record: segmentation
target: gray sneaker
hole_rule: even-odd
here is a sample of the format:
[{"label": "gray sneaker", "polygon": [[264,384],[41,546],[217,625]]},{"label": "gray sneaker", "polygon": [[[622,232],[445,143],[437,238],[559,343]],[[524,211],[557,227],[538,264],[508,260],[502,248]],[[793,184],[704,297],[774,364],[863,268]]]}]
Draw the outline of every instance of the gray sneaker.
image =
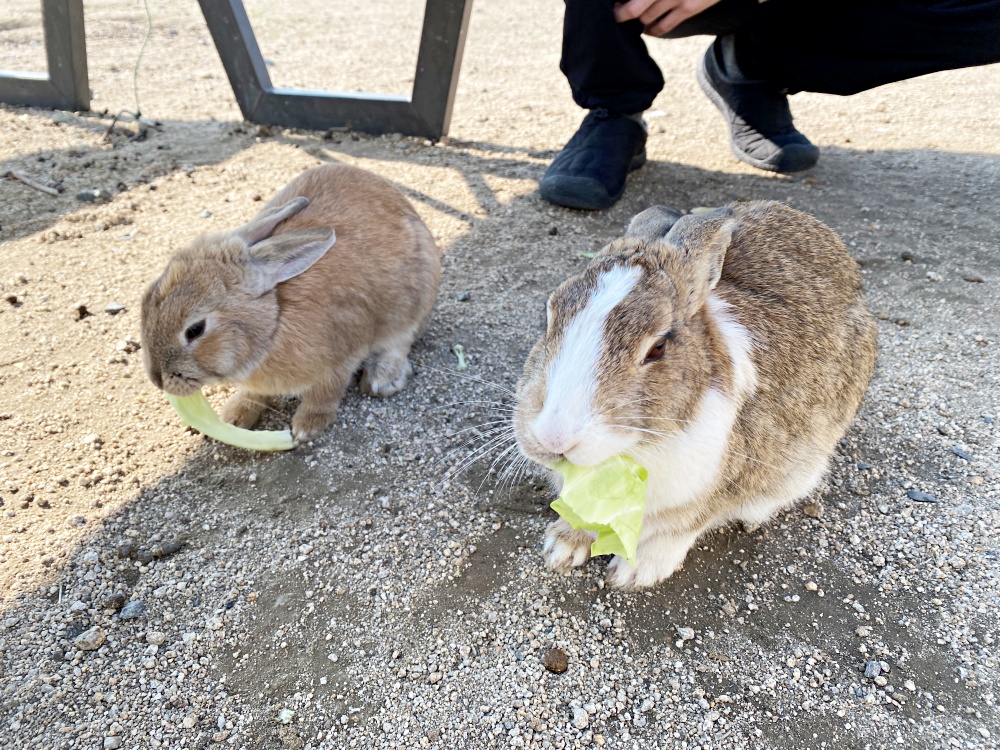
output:
[{"label": "gray sneaker", "polygon": [[785,173],[805,170],[815,166],[819,158],[819,149],[794,127],[793,120],[786,95],[768,81],[746,79],[742,74],[727,69],[725,59],[735,59],[731,54],[724,54],[724,47],[732,45],[732,35],[718,38],[707,50],[697,70],[697,79],[704,92],[723,115],[729,128],[731,149],[737,158],[762,170]]}]

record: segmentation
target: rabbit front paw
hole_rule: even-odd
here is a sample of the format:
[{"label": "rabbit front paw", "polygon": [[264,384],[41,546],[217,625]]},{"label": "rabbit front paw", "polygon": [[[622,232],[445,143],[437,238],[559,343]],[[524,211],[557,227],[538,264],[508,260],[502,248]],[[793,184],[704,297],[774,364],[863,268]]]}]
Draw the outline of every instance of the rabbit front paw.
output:
[{"label": "rabbit front paw", "polygon": [[398,392],[405,386],[412,369],[406,355],[395,352],[390,352],[381,355],[373,356],[365,363],[361,380],[360,387],[364,392],[377,397],[388,397]]},{"label": "rabbit front paw", "polygon": [[597,535],[593,532],[573,529],[571,525],[563,519],[559,519],[548,526],[543,547],[543,553],[547,566],[551,569],[564,569],[582,566],[590,557],[591,546]]},{"label": "rabbit front paw", "polygon": [[292,422],[292,433],[295,440],[300,443],[312,440],[324,432],[334,422],[335,412],[304,410],[300,407],[294,414]]},{"label": "rabbit front paw", "polygon": [[257,423],[266,406],[264,397],[250,394],[243,391],[239,391],[229,398],[223,406],[220,417],[222,421],[244,429],[250,429]]},{"label": "rabbit front paw", "polygon": [[636,554],[636,561],[634,565],[619,555],[615,555],[609,564],[607,575],[607,583],[613,588],[628,590],[636,590],[650,587],[670,577],[683,563],[688,551],[697,538],[698,534],[672,535],[662,534],[640,541]]}]

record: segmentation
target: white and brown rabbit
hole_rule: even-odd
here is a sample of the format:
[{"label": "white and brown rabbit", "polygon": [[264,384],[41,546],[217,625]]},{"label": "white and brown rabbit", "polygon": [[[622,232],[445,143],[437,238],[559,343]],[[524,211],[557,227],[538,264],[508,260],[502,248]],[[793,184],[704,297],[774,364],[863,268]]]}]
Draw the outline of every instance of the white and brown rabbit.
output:
[{"label": "white and brown rabbit", "polygon": [[298,395],[302,398],[292,420],[293,437],[302,442],[318,435],[331,424],[340,401],[355,372],[363,367],[361,386],[373,395],[388,396],[402,389],[411,371],[407,355],[413,342],[423,330],[438,296],[441,257],[430,233],[401,192],[377,175],[347,165],[327,165],[305,171],[280,190],[252,221],[237,230],[200,235],[187,248],[175,254],[160,277],[146,291],[142,305],[142,337],[145,367],[153,383],[168,392],[183,397],[210,383],[237,384],[240,390],[224,405],[223,420],[249,428],[260,418],[267,396]]},{"label": "white and brown rabbit", "polygon": [[[857,266],[836,234],[814,218],[777,203],[755,202],[684,216],[659,206],[635,216],[624,236],[605,247],[582,273],[567,280],[548,299],[548,329],[531,351],[518,386],[514,422],[519,445],[528,458],[550,467],[563,458],[584,467],[624,453],[649,470],[647,504],[634,567],[616,555],[607,572],[611,586],[645,588],[671,576],[702,533],[735,520],[757,525],[813,490],[823,478],[830,456],[855,415],[872,374],[876,355],[876,324],[865,305]],[[580,566],[589,558],[593,535],[558,519],[548,527],[543,551],[551,568]]]}]

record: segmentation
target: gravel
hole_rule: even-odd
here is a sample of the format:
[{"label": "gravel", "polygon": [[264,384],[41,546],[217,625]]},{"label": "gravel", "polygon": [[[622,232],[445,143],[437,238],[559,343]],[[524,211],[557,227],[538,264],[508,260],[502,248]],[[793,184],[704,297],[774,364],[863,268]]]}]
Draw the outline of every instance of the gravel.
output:
[{"label": "gravel", "polygon": [[[63,191],[55,197],[0,179],[0,341],[13,342],[0,359],[0,748],[137,747],[369,748],[757,748],[891,746],[992,749],[1000,726],[997,612],[1000,608],[1000,432],[995,422],[1000,354],[994,211],[985,210],[1000,179],[1000,125],[976,102],[1000,99],[1000,67],[936,75],[851,97],[795,96],[796,123],[824,148],[820,167],[802,176],[759,174],[730,158],[716,111],[696,90],[691,72],[706,39],[649,44],[671,82],[650,122],[649,163],[633,175],[623,203],[599,215],[560,210],[539,201],[536,180],[580,120],[557,69],[561,4],[523,10],[494,0],[475,3],[451,135],[445,142],[288,130],[242,123],[195,3],[159,2],[140,82],[144,110],[164,122],[141,138],[124,122],[103,141],[113,112],[134,106],[126,42],[141,45],[146,23],[142,8],[97,0],[87,4],[95,113],[77,114],[0,107],[0,159]],[[604,586],[604,560],[564,575],[544,570],[539,549],[551,499],[536,477],[509,458],[503,424],[525,355],[543,324],[546,295],[650,203],[711,207],[742,196],[779,199],[816,214],[839,231],[859,263],[881,336],[880,364],[862,412],[834,456],[828,481],[805,503],[757,529],[725,528],[702,539],[677,575],[651,592],[623,595]],[[413,382],[389,402],[348,393],[333,430],[284,456],[251,456],[185,431],[142,373],[138,310],[143,287],[195,233],[240,225],[291,175],[332,159],[367,167],[402,186],[446,251],[440,306],[414,354]],[[423,4],[357,10],[323,5],[324,23],[288,19],[260,5],[256,21],[277,85],[408,90],[408,66],[371,66],[363,41],[387,33],[349,25],[392,15],[401,53],[415,57]],[[43,69],[20,27],[2,28],[7,69]],[[295,403],[279,399],[265,418],[265,428],[286,427]],[[107,204],[82,204],[74,196],[97,185],[113,193]],[[327,42],[330,27],[358,41],[348,47]],[[456,344],[462,345],[469,369],[456,373]]]}]

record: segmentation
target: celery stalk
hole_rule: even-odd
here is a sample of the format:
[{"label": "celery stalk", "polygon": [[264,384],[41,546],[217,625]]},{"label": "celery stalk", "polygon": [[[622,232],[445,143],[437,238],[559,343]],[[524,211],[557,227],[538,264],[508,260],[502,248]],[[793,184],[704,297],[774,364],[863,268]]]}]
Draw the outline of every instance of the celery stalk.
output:
[{"label": "celery stalk", "polygon": [[182,423],[221,442],[250,450],[266,452],[291,450],[296,445],[289,430],[277,431],[256,431],[244,429],[222,422],[205,396],[199,391],[187,397],[178,397],[168,393],[164,395],[181,417]]}]

